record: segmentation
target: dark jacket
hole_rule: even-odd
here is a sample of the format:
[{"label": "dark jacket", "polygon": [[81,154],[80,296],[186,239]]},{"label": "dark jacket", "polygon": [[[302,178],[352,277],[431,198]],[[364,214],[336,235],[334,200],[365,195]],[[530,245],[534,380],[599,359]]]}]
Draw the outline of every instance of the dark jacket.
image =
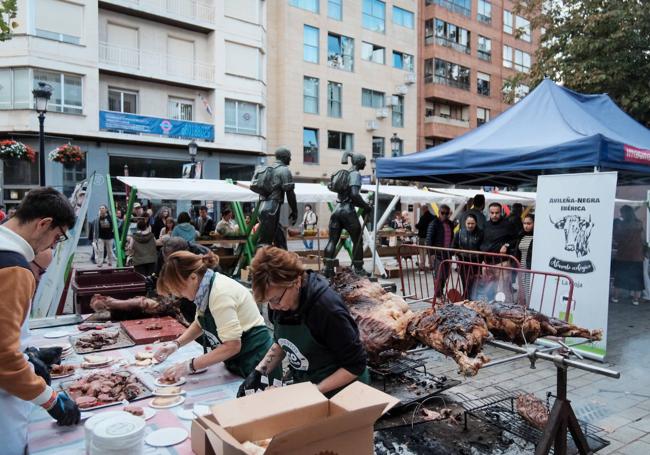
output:
[{"label": "dark jacket", "polygon": [[[453,240],[454,223],[451,220],[441,221],[438,217],[434,216],[427,229],[426,241],[426,245],[430,246],[439,247],[445,247],[450,248]],[[444,245],[444,224],[447,224],[451,230],[450,243],[449,245]]]},{"label": "dark jacket", "polygon": [[474,229],[474,231],[470,232],[465,229],[461,229],[455,234],[452,245],[452,248],[456,249],[476,251],[480,250],[481,245],[483,240],[483,233],[478,227]]},{"label": "dark jacket", "polygon": [[501,248],[505,244],[509,244],[507,254],[514,254],[516,245],[516,235],[514,225],[502,217],[496,224],[489,220],[485,224],[485,228],[483,232],[483,241],[481,245],[481,251],[495,253],[499,253]]},{"label": "dark jacket", "polygon": [[204,222],[199,216],[196,220],[196,226],[200,236],[207,236],[211,232],[215,231],[215,223],[212,218],[208,216]]},{"label": "dark jacket", "polygon": [[431,212],[427,210],[421,216],[415,226],[418,232],[418,238],[423,239],[427,238],[427,231],[429,226],[431,222],[435,217]]},{"label": "dark jacket", "polygon": [[[98,216],[91,224],[90,222],[88,237],[91,242],[97,239],[103,239],[107,240],[115,238],[114,237],[112,222],[111,217],[107,214],[103,219]],[[100,221],[103,221],[104,226],[101,225]],[[108,226],[105,224],[108,223]]]},{"label": "dark jacket", "polygon": [[134,266],[156,263],[157,259],[157,251],[155,242],[155,238],[152,232],[148,232],[144,234],[140,232],[135,232],[133,236],[134,241],[132,246],[133,252],[132,258]]},{"label": "dark jacket", "polygon": [[336,358],[338,366],[344,368],[354,375],[359,375],[364,372],[367,364],[367,355],[360,340],[358,328],[343,301],[342,297],[331,288],[328,281],[322,276],[312,271],[306,271],[307,277],[300,290],[299,309],[295,312],[288,312],[274,311],[269,308],[269,318],[272,323],[276,320],[283,324],[299,324],[303,322],[307,327],[316,341],[331,351],[332,355]]},{"label": "dark jacket", "polygon": [[520,215],[512,214],[505,219],[513,225],[514,231],[517,236],[518,237],[522,236],[524,231],[523,230],[523,222]]},{"label": "dark jacket", "polygon": [[482,211],[475,208],[472,208],[462,213],[458,219],[459,224],[463,229],[465,226],[465,221],[468,214],[473,214],[477,221],[477,225],[482,231],[485,228],[486,218]]},{"label": "dark jacket", "polygon": [[152,226],[152,231],[156,239],[160,238],[160,234],[161,230],[165,227],[165,220],[160,217],[156,217],[154,222]]}]

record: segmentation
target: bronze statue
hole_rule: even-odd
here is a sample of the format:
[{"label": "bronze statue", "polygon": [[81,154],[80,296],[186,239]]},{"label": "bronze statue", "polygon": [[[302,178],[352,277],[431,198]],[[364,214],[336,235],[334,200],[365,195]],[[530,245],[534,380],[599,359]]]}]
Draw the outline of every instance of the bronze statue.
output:
[{"label": "bronze statue", "polygon": [[287,148],[281,147],[275,151],[276,162],[272,166],[261,167],[256,171],[251,182],[250,189],[260,195],[259,202],[259,220],[260,224],[258,246],[273,245],[286,248],[286,242],[280,223],[280,210],[286,196],[290,209],[289,221],[293,226],[297,221],[297,206],[292,175],[288,167],[291,160],[291,153]]},{"label": "bronze statue", "polygon": [[344,152],[341,164],[347,164],[349,158],[352,157],[352,168],[340,170],[331,177],[328,189],[338,194],[338,203],[330,218],[329,227],[329,240],[324,252],[325,275],[329,277],[333,276],[336,259],[336,248],[343,230],[347,231],[353,244],[352,264],[355,272],[360,275],[368,275],[363,267],[363,231],[358,219],[355,207],[363,208],[365,217],[372,213],[372,206],[365,201],[360,195],[361,183],[361,175],[359,171],[364,170],[366,163],[366,157],[360,153]]}]

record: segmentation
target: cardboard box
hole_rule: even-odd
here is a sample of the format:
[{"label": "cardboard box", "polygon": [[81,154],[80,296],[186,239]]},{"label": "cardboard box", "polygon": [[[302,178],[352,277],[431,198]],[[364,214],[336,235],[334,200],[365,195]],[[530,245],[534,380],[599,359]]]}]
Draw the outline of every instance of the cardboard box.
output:
[{"label": "cardboard box", "polygon": [[345,388],[329,400],[311,383],[303,383],[275,389],[212,406],[212,415],[195,419],[192,425],[192,449],[198,455],[244,455],[248,454],[242,444],[247,441],[254,442],[272,438],[264,455],[318,455],[322,454],[345,455],[373,455],[373,426],[376,420],[393,407],[399,400],[376,389],[357,381]]}]

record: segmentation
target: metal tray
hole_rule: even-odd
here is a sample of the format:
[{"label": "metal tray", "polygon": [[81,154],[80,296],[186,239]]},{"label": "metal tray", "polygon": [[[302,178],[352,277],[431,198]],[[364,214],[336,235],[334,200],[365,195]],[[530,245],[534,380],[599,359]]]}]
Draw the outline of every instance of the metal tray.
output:
[{"label": "metal tray", "polygon": [[[111,373],[127,372],[134,376],[143,392],[134,399],[128,402],[133,402],[152,397],[154,396],[152,391],[137,374],[129,370],[119,370]],[[113,406],[123,404],[123,401],[116,401],[107,403],[103,402],[98,402],[98,404],[92,407],[85,408],[81,411],[89,411]],[[62,381],[59,386],[65,392],[72,398],[69,388],[72,383],[76,382],[84,377],[81,377],[74,380]]]},{"label": "metal tray", "polygon": [[70,336],[70,342],[77,354],[86,354],[113,350],[128,347],[135,346],[135,343],[121,327],[113,327],[105,330],[118,330],[119,332],[116,342],[98,349],[90,348],[78,348],[76,345],[76,341],[83,336],[87,336],[93,333],[101,332],[104,330],[94,330],[83,332],[78,335]]}]

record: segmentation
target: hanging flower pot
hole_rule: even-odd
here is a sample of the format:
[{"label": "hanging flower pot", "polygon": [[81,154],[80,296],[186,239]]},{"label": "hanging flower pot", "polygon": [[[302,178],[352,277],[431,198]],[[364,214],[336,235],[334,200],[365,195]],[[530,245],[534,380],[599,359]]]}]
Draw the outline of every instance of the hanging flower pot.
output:
[{"label": "hanging flower pot", "polygon": [[48,157],[49,161],[58,162],[64,165],[64,167],[69,168],[75,165],[83,160],[85,154],[81,150],[79,146],[74,146],[69,143],[58,147],[50,152],[49,151]]},{"label": "hanging flower pot", "polygon": [[12,140],[2,140],[0,143],[0,160],[15,160],[35,162],[36,158],[36,154],[33,149],[29,146],[20,142]]}]

